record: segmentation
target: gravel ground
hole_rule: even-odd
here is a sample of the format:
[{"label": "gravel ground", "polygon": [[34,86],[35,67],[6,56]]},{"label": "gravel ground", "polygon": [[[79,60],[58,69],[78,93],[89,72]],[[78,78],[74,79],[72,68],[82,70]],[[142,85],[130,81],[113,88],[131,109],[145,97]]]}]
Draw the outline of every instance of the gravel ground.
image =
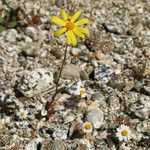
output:
[{"label": "gravel ground", "polygon": [[[70,2],[66,0],[0,0],[0,13],[3,17],[7,14],[11,14],[5,25],[8,29],[0,33],[0,150],[75,150],[150,150],[150,0],[73,0]],[[62,8],[71,13],[81,9],[83,10],[82,17],[89,18],[90,22],[86,27],[90,30],[90,35],[82,40],[80,39],[76,47],[68,47],[66,63],[64,67],[59,85],[60,92],[56,97],[55,105],[53,107],[54,112],[51,116],[49,120],[46,120],[47,112],[45,109],[46,103],[51,100],[55,89],[55,80],[60,68],[64,53],[65,45],[65,36],[63,35],[59,38],[54,38],[54,32],[58,26],[51,23],[50,19],[52,15],[58,16]],[[123,124],[128,126],[131,132],[129,141],[121,141],[116,137],[117,130]],[[12,28],[6,25],[11,22],[12,18],[17,19],[17,25]],[[91,123],[91,128],[88,132],[85,127],[87,123]]]}]

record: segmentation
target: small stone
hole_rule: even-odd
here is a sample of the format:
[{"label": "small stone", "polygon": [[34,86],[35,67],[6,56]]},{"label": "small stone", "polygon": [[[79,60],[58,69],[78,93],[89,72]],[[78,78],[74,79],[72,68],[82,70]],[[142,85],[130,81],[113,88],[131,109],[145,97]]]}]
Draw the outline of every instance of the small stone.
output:
[{"label": "small stone", "polygon": [[77,56],[81,51],[79,48],[71,48],[70,53],[73,55]]},{"label": "small stone", "polygon": [[91,150],[92,147],[90,143],[87,139],[82,139],[78,141],[78,147],[74,150]]},{"label": "small stone", "polygon": [[115,76],[113,75],[117,75],[121,72],[120,71],[119,69],[116,69],[110,65],[106,64],[102,64],[98,66],[95,68],[95,79],[97,79],[100,83],[105,84],[109,82],[112,78],[113,77]]},{"label": "small stone", "polygon": [[89,77],[86,71],[82,70],[80,72],[81,76],[84,80],[88,80],[89,78]]},{"label": "small stone", "polygon": [[98,108],[94,108],[94,109],[89,110],[86,115],[86,118],[88,122],[92,123],[95,129],[101,128],[100,127],[103,123],[104,114],[103,111]]},{"label": "small stone", "polygon": [[136,115],[134,116],[138,116],[137,117],[145,120],[149,118],[150,114],[150,102],[149,97],[144,98],[146,99],[143,98],[142,97],[139,101],[132,104],[131,105],[129,108],[129,112],[130,111]]},{"label": "small stone", "polygon": [[97,140],[95,143],[95,149],[100,150],[110,150],[110,148],[109,148],[107,143],[106,143],[104,139],[99,139],[101,140]]},{"label": "small stone", "polygon": [[95,57],[99,60],[102,60],[106,58],[106,55],[100,51],[96,52],[96,53]]},{"label": "small stone", "polygon": [[42,145],[41,150],[65,150],[64,143],[63,141],[59,140],[52,140],[50,141],[46,141],[42,143]]},{"label": "small stone", "polygon": [[130,150],[130,148],[125,145],[127,143],[123,143],[119,146],[119,150]]},{"label": "small stone", "polygon": [[67,139],[67,131],[64,129],[65,130],[61,129],[57,129],[55,130],[54,131],[52,137],[53,135],[53,139],[54,137],[57,141],[58,139],[65,140]]},{"label": "small stone", "polygon": [[103,101],[104,100],[104,96],[99,92],[95,92],[91,97],[91,100],[94,101]]},{"label": "small stone", "polygon": [[145,49],[144,54],[148,57],[150,58],[150,49]]},{"label": "small stone", "polygon": [[53,79],[53,75],[51,71],[47,69],[48,70],[41,68],[37,69],[36,69],[32,71],[27,71],[25,72],[23,77],[17,88],[18,88],[19,91],[24,94],[24,96],[28,97],[32,97],[36,94],[42,93],[43,92],[54,87]]},{"label": "small stone", "polygon": [[30,37],[26,36],[25,38],[25,42],[28,43],[32,43],[33,41]]},{"label": "small stone", "polygon": [[66,116],[64,120],[64,123],[68,123],[74,121],[75,117],[73,116]]},{"label": "small stone", "polygon": [[5,0],[5,2],[9,8],[14,9],[12,10],[16,10],[19,6],[19,1],[17,0],[12,1],[10,0]]},{"label": "small stone", "polygon": [[38,55],[40,51],[39,45],[38,47],[37,44],[34,44],[30,45],[32,44],[28,44],[21,47],[21,49],[22,51],[25,55],[34,57]]},{"label": "small stone", "polygon": [[63,70],[62,73],[61,77],[65,79],[75,79],[73,78],[79,79],[80,77],[80,70],[79,66],[72,64],[68,64],[66,65],[65,65]]},{"label": "small stone", "polygon": [[35,140],[31,140],[25,147],[25,150],[37,150],[37,144]]},{"label": "small stone", "polygon": [[62,57],[64,55],[63,50],[56,48],[58,49],[54,49],[50,52],[58,59]]},{"label": "small stone", "polygon": [[88,66],[86,69],[86,71],[88,75],[92,73],[94,71],[94,67],[92,66]]},{"label": "small stone", "polygon": [[7,33],[6,40],[10,42],[16,42],[17,40],[18,34],[17,30],[13,29],[11,29],[7,31]]},{"label": "small stone", "polygon": [[134,86],[135,85],[133,81],[129,81],[124,85],[126,86],[122,89],[125,91],[130,91]]},{"label": "small stone", "polygon": [[30,37],[34,40],[37,40],[38,34],[38,32],[36,28],[32,27],[27,27],[25,33],[26,35]]}]

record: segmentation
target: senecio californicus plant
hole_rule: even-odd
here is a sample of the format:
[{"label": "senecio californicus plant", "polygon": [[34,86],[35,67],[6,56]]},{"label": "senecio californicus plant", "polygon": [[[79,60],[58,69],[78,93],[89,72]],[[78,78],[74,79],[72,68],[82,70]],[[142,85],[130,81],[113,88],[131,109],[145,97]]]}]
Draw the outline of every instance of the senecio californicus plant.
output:
[{"label": "senecio californicus plant", "polygon": [[89,34],[89,30],[85,28],[81,27],[83,25],[88,23],[90,21],[86,18],[84,18],[78,21],[77,20],[81,14],[83,12],[81,11],[80,10],[75,13],[73,14],[75,15],[69,16],[68,16],[65,10],[61,10],[61,15],[62,19],[56,16],[52,16],[51,21],[52,22],[61,26],[62,28],[58,30],[54,33],[55,37],[58,37],[64,33],[67,32],[66,35],[66,41],[67,45],[71,45],[75,46],[77,45],[77,41],[76,36],[83,38],[85,38],[85,34]]},{"label": "senecio californicus plant", "polygon": [[81,15],[82,11],[80,10],[76,12],[71,16],[68,16],[65,10],[63,8],[60,13],[61,14],[61,18],[60,18],[56,16],[52,16],[50,20],[54,23],[62,27],[56,31],[55,30],[55,34],[54,32],[55,37],[58,37],[65,33],[66,33],[66,45],[64,53],[64,57],[62,61],[62,62],[58,76],[58,77],[55,83],[56,85],[55,93],[54,94],[51,101],[47,103],[46,108],[47,112],[48,110],[47,117],[49,120],[50,115],[54,112],[52,107],[50,106],[53,106],[53,104],[55,100],[55,98],[58,92],[58,88],[59,82],[63,68],[64,65],[66,60],[67,48],[68,45],[72,46],[76,46],[77,44],[77,40],[76,36],[80,37],[81,38],[85,38],[85,35],[90,33],[88,29],[84,28],[83,25],[87,24],[89,21],[89,19],[85,18],[78,20],[79,16]]}]

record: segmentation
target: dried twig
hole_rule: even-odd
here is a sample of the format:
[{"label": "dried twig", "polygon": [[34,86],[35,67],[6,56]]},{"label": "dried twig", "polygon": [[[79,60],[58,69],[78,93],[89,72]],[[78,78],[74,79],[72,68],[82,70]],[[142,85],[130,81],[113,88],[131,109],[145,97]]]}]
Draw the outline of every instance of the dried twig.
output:
[{"label": "dried twig", "polygon": [[64,54],[64,58],[63,58],[61,66],[58,77],[56,82],[56,86],[54,94],[52,97],[52,100],[46,104],[46,109],[48,112],[47,117],[48,119],[53,111],[54,111],[52,107],[54,103],[56,97],[58,93],[59,82],[60,80],[64,65],[66,61],[67,49],[68,46],[66,45]]}]

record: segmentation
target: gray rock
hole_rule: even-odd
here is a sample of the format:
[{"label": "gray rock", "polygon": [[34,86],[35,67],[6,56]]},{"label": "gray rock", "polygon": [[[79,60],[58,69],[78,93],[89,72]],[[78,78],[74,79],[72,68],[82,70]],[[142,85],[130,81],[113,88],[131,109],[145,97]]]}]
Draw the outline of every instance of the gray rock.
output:
[{"label": "gray rock", "polygon": [[14,10],[16,10],[19,6],[19,1],[17,0],[11,1],[13,0],[4,0],[8,7]]},{"label": "gray rock", "polygon": [[39,141],[38,139],[34,139],[32,140],[26,145],[25,146],[25,150],[37,150],[37,145]]},{"label": "gray rock", "polygon": [[52,49],[51,53],[58,59],[62,57],[64,54],[63,50],[56,48],[58,49]]},{"label": "gray rock", "polygon": [[82,51],[78,48],[71,48],[70,52],[71,52],[72,55],[77,55]]},{"label": "gray rock", "polygon": [[119,150],[129,150],[131,149],[124,144],[126,143],[122,143],[121,145],[120,143]]},{"label": "gray rock", "polygon": [[41,93],[43,92],[54,87],[53,80],[53,76],[52,72],[49,72],[51,71],[47,69],[38,68],[40,69],[36,69],[32,71],[26,71],[22,79],[17,88],[18,88],[18,90],[22,92],[25,96],[30,97],[35,96],[33,95]]},{"label": "gray rock", "polygon": [[63,70],[62,73],[61,77],[67,79],[72,79],[76,78],[79,79],[80,77],[80,71],[79,66],[72,64],[68,64],[66,65],[65,65]]},{"label": "gray rock", "polygon": [[55,128],[52,136],[57,140],[59,139],[66,140],[67,138],[67,133],[68,133],[66,129],[60,129],[57,128],[56,130]]},{"label": "gray rock", "polygon": [[98,108],[94,108],[94,109],[89,110],[86,115],[86,118],[88,122],[92,123],[95,129],[101,128],[100,127],[103,123],[104,114],[103,111]]},{"label": "gray rock", "polygon": [[110,150],[110,149],[107,144],[103,139],[99,139],[101,140],[97,140],[95,143],[95,146],[96,150]]},{"label": "gray rock", "polygon": [[146,99],[142,98],[138,101],[132,104],[131,105],[129,108],[130,112],[134,113],[136,117],[137,116],[139,118],[144,119],[148,119],[150,115],[150,99],[148,96]]},{"label": "gray rock", "polygon": [[85,70],[81,70],[80,73],[82,79],[84,80],[88,80],[89,78],[89,76]]},{"label": "gray rock", "polygon": [[42,145],[41,150],[65,150],[64,143],[63,141],[57,140],[52,141],[51,139],[51,141],[47,141],[42,143]]},{"label": "gray rock", "polygon": [[91,100],[94,101],[103,101],[105,97],[99,92],[95,92],[91,97]]},{"label": "gray rock", "polygon": [[34,43],[30,44],[27,44],[21,47],[21,51],[26,55],[29,56],[33,56],[33,57],[38,55],[40,52],[40,47],[36,44],[32,44]]},{"label": "gray rock", "polygon": [[113,76],[114,76],[120,73],[120,70],[116,69],[111,66],[107,64],[102,64],[98,66],[95,68],[95,79],[97,79],[100,83],[105,84],[109,82]]},{"label": "gray rock", "polygon": [[89,140],[85,139],[81,139],[78,141],[78,145],[76,149],[74,150],[91,150],[92,148],[91,144],[90,144]]},{"label": "gray rock", "polygon": [[25,31],[25,34],[34,40],[37,40],[38,36],[38,32],[36,28],[32,27],[27,27]]},{"label": "gray rock", "polygon": [[11,29],[7,31],[6,40],[10,42],[16,42],[17,40],[18,34],[17,30],[13,29]]}]

